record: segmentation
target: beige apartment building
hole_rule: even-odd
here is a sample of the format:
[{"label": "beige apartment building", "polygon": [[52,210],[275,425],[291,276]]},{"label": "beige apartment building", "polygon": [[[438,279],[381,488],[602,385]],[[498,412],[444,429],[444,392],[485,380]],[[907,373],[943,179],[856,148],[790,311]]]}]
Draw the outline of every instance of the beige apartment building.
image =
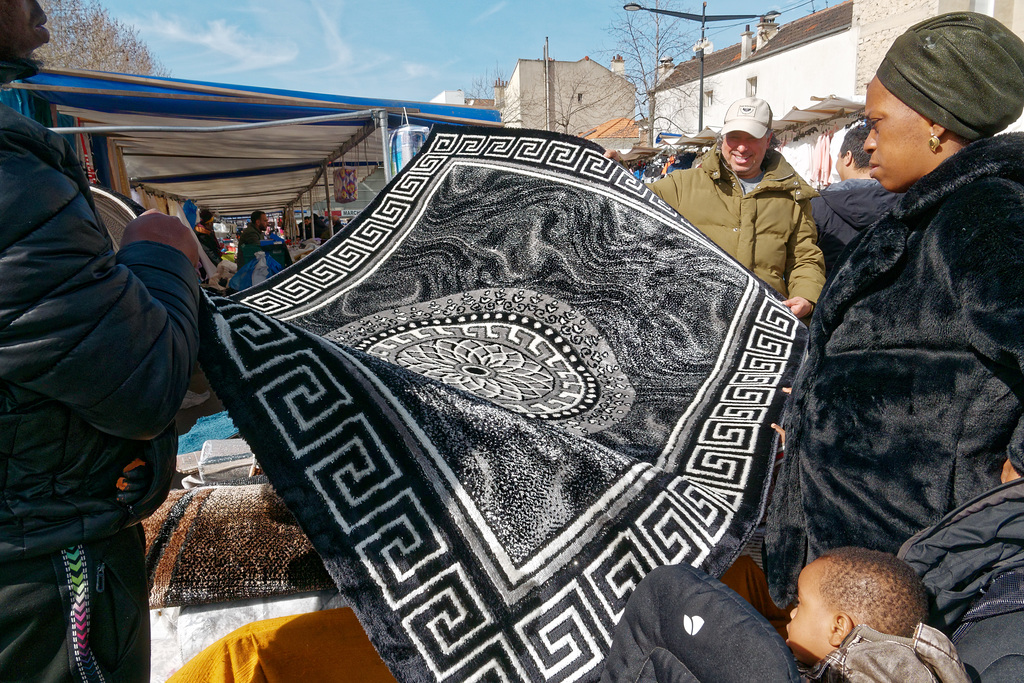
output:
[{"label": "beige apartment building", "polygon": [[508,82],[495,83],[495,107],[501,112],[503,122],[509,127],[540,129],[578,135],[612,119],[623,118],[633,119],[635,108],[635,88],[624,78],[624,63],[620,56],[612,60],[611,69],[601,65],[586,56],[578,61],[538,60],[519,60]]}]

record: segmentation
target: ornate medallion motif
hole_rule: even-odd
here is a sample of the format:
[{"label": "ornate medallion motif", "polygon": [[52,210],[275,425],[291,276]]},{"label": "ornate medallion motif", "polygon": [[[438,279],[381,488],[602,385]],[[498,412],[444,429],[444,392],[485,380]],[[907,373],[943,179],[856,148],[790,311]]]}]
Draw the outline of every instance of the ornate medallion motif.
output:
[{"label": "ornate medallion motif", "polygon": [[535,419],[555,420],[583,434],[607,429],[629,411],[635,392],[600,333],[583,317],[563,303],[532,290],[485,289],[403,307],[355,321],[329,335],[332,340],[370,353],[380,358]]}]

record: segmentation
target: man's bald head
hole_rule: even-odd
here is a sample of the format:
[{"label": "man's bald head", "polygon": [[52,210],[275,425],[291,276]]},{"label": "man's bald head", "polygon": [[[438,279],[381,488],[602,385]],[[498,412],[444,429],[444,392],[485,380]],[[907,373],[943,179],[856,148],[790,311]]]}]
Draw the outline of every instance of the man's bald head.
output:
[{"label": "man's bald head", "polygon": [[34,50],[49,41],[49,33],[45,26],[47,16],[36,0],[0,0],[0,59],[8,61],[29,58]]}]

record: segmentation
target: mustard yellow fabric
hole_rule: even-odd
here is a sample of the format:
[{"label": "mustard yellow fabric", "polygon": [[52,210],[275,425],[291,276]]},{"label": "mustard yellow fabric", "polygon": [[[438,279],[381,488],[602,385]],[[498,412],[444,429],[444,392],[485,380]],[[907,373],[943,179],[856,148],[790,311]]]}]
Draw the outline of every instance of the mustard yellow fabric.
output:
[{"label": "mustard yellow fabric", "polygon": [[810,200],[819,194],[800,177],[778,152],[769,150],[763,163],[764,177],[755,189],[744,195],[736,177],[722,161],[718,149],[712,148],[702,159],[700,168],[672,172],[665,178],[648,185],[653,191],[723,249],[785,297],[802,297],[815,304],[825,282],[823,254],[817,245],[817,230],[811,214]]},{"label": "mustard yellow fabric", "polygon": [[396,683],[394,679],[372,645],[351,609],[342,608],[255,622],[238,629],[206,648],[169,679],[167,683],[310,683],[329,682]]},{"label": "mustard yellow fabric", "polygon": [[787,627],[790,620],[791,607],[783,609],[776,607],[769,594],[767,580],[764,573],[751,557],[740,554],[735,563],[718,579],[724,584],[736,592],[770,622],[783,639],[787,638]]}]

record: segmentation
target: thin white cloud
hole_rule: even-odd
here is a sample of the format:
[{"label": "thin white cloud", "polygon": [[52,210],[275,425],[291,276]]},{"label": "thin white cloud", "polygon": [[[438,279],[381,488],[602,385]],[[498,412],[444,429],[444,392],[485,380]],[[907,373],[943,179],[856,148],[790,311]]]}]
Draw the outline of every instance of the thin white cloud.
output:
[{"label": "thin white cloud", "polygon": [[502,0],[485,11],[473,19],[472,19],[470,23],[476,24],[493,15],[499,12],[506,7],[508,3],[506,0]]},{"label": "thin white cloud", "polygon": [[311,5],[319,17],[326,41],[325,46],[329,54],[333,57],[335,62],[340,65],[348,65],[353,61],[351,48],[342,38],[335,22],[320,2],[312,1]]},{"label": "thin white cloud", "polygon": [[364,46],[359,52],[357,57],[349,41],[342,37],[340,28],[342,19],[346,16],[343,3],[338,0],[309,0],[308,4],[316,14],[316,25],[323,31],[323,37],[312,54],[316,56],[315,61],[305,61],[288,68],[291,78],[308,78],[315,75],[321,88],[326,84],[332,84],[338,87],[349,87],[353,84],[361,84],[360,77],[370,74],[380,74],[387,66],[396,63],[394,55],[379,49]]},{"label": "thin white cloud", "polygon": [[403,62],[401,65],[402,70],[408,78],[414,79],[430,77],[432,78],[437,76],[436,68],[426,64],[411,62]]},{"label": "thin white cloud", "polygon": [[326,51],[327,57],[300,71],[305,74],[311,74],[344,70],[353,70],[356,66],[351,47],[341,36],[335,18],[325,10],[322,3],[315,0],[311,0],[310,5],[318,17],[318,23],[323,32],[322,48]]},{"label": "thin white cloud", "polygon": [[130,22],[139,28],[144,38],[178,46],[193,46],[193,50],[208,66],[210,73],[222,74],[265,69],[291,63],[299,56],[299,48],[290,41],[268,40],[251,35],[239,27],[221,19],[212,20],[200,27],[190,27],[187,23],[176,17],[153,15],[145,20]]},{"label": "thin white cloud", "polygon": [[[458,87],[447,74],[453,59],[434,60],[429,50],[417,45],[394,46],[375,39],[358,19],[363,16],[363,8],[354,8],[350,0],[302,0],[283,3],[278,0],[245,0],[245,12],[228,14],[213,7],[205,14],[183,14],[181,10],[151,10],[140,5],[117,18],[138,28],[142,37],[175,77],[218,81],[368,97],[385,97],[415,100],[426,99],[442,89]],[[477,6],[482,19],[507,8],[509,1],[490,0]],[[218,0],[206,0],[216,6]],[[131,0],[109,0],[116,3]]]}]

